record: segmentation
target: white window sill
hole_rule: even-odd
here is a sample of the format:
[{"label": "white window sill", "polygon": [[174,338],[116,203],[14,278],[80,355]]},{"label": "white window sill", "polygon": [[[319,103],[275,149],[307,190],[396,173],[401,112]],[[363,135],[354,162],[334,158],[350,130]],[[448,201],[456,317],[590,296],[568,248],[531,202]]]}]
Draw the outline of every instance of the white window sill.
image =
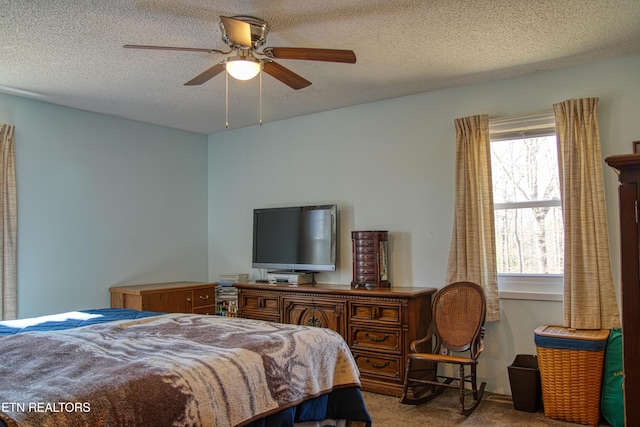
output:
[{"label": "white window sill", "polygon": [[563,301],[563,294],[557,293],[534,292],[522,291],[499,291],[499,298],[502,299],[527,300],[550,301]]},{"label": "white window sill", "polygon": [[563,301],[563,275],[538,275],[498,274],[499,298],[504,299],[532,300],[549,301]]}]

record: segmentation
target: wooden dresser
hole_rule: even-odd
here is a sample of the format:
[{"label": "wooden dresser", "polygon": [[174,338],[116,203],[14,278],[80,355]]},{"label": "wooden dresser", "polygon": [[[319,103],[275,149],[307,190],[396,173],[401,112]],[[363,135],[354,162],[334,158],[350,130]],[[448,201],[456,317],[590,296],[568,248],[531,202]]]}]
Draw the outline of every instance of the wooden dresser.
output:
[{"label": "wooden dresser", "polygon": [[115,286],[110,288],[111,298],[111,308],[128,308],[158,312],[166,312],[208,314],[216,314],[215,297],[216,283],[198,282],[170,282],[123,286]]},{"label": "wooden dresser", "polygon": [[623,347],[624,393],[624,401],[626,426],[637,425],[640,419],[640,405],[636,404],[640,391],[640,227],[639,223],[640,181],[640,154],[629,154],[606,157],[605,162],[619,173],[619,210],[620,232],[621,284]]},{"label": "wooden dresser", "polygon": [[349,345],[360,370],[363,390],[395,396],[401,396],[407,357],[411,341],[426,335],[431,313],[431,297],[436,288],[353,288],[348,285],[315,284],[294,286],[286,284],[234,284],[238,291],[238,309],[240,317],[284,323],[327,327],[339,333]]}]

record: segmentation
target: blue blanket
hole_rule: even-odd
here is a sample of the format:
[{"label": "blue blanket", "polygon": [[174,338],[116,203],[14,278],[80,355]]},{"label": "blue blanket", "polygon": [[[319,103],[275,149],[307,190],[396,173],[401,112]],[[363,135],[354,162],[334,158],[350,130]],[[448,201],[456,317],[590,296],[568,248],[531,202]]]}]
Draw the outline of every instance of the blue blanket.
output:
[{"label": "blue blanket", "polygon": [[48,331],[69,329],[119,320],[134,319],[160,315],[161,313],[121,308],[99,308],[101,309],[83,310],[63,313],[32,318],[6,321],[0,321],[0,336],[12,335],[17,333],[33,331]]}]

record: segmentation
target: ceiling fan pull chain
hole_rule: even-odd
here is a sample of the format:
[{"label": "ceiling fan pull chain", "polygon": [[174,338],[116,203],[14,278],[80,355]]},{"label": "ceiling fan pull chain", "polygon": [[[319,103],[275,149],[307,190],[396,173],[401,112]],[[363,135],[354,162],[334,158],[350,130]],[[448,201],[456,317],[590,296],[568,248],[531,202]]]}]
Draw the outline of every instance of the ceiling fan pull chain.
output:
[{"label": "ceiling fan pull chain", "polygon": [[259,124],[261,127],[263,123],[262,116],[262,71],[260,71],[259,74],[259,120]]},{"label": "ceiling fan pull chain", "polygon": [[225,72],[225,128],[229,128],[228,115],[228,73]]}]

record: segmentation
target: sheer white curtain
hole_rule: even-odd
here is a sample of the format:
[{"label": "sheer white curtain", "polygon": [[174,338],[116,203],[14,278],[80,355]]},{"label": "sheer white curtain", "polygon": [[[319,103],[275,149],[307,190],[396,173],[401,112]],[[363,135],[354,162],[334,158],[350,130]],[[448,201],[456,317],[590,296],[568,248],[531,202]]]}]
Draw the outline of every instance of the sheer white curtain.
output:
[{"label": "sheer white curtain", "polygon": [[577,329],[606,329],[621,327],[611,271],[602,174],[602,162],[597,114],[598,98],[568,100],[554,105],[560,174],[560,183],[564,222],[565,244],[564,271],[564,326]]},{"label": "sheer white curtain", "polygon": [[0,123],[0,185],[2,196],[0,200],[0,213],[2,225],[0,243],[0,250],[2,254],[0,268],[1,281],[0,288],[0,319],[15,319],[17,312],[17,278],[16,261],[17,239],[17,203],[15,169],[14,126]]},{"label": "sheer white curtain", "polygon": [[479,284],[484,289],[487,302],[487,321],[500,320],[495,241],[495,234],[490,143],[488,125],[489,121],[488,114],[455,119],[456,135],[456,167],[454,224],[447,271],[446,282],[469,281]]}]

